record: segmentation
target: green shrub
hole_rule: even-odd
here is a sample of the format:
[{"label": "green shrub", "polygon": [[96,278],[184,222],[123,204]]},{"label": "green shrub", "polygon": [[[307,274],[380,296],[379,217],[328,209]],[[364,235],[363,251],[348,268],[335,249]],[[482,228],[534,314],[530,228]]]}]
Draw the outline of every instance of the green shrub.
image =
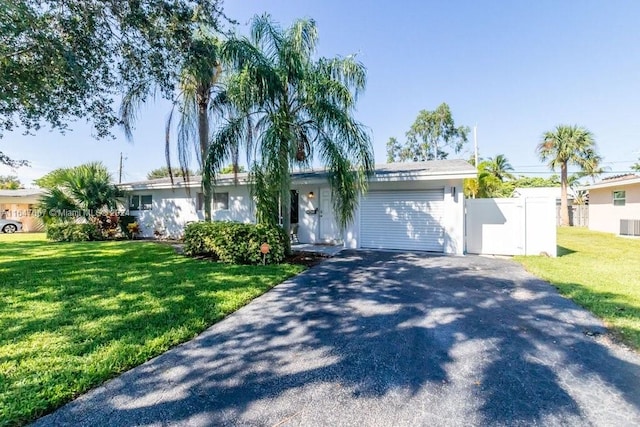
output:
[{"label": "green shrub", "polygon": [[47,225],[47,239],[59,242],[77,242],[98,240],[102,240],[103,236],[99,228],[96,224],[92,223],[79,224],[77,223],[56,223]]},{"label": "green shrub", "polygon": [[103,214],[91,216],[88,220],[92,223],[95,224],[104,239],[115,239],[122,236],[121,230],[119,226],[119,222],[120,218],[116,213],[110,213],[106,214]]},{"label": "green shrub", "polygon": [[262,264],[263,258],[260,248],[263,243],[269,244],[271,250],[266,256],[266,263],[281,263],[285,258],[286,245],[288,237],[280,227],[261,224],[245,224],[229,222],[201,222],[188,225],[185,230],[184,239],[184,253],[191,256],[211,256],[225,263],[242,264]]},{"label": "green shrub", "polygon": [[130,215],[120,215],[118,221],[121,233],[129,239],[135,237],[129,227],[129,225],[137,222],[137,217]]}]

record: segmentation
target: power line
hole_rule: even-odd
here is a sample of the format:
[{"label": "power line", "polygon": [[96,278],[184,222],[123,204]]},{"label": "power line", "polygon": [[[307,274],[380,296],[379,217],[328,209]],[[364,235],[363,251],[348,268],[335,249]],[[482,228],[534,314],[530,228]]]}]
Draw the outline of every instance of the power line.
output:
[{"label": "power line", "polygon": [[[559,175],[559,172],[553,171],[521,171],[515,170],[517,171],[509,171],[510,173],[515,174],[542,174],[555,175]],[[637,171],[629,170],[625,170],[627,171],[606,171],[602,173],[604,174],[628,174],[637,173]]]}]

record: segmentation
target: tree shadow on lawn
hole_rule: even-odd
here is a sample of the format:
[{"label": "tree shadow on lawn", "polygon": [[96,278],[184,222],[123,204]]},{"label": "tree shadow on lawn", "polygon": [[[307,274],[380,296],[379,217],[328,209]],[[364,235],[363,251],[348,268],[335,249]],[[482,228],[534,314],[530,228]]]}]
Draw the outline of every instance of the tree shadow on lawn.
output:
[{"label": "tree shadow on lawn", "polygon": [[394,423],[504,424],[589,423],[594,413],[602,412],[602,397],[621,396],[606,403],[607,420],[640,416],[640,373],[639,359],[615,353],[588,335],[606,332],[599,321],[556,293],[551,286],[527,274],[513,262],[475,257],[440,257],[417,254],[348,251],[278,287],[192,341],[125,375],[44,419],[41,425],[68,423],[102,424],[114,418],[128,424],[147,423],[265,424],[271,425],[297,415],[295,423],[357,424],[371,416],[383,425],[390,415]]},{"label": "tree shadow on lawn", "polygon": [[[81,391],[127,368],[137,365],[171,347],[188,339],[293,273],[283,266],[229,266],[192,260],[175,254],[172,249],[151,244],[134,252],[125,250],[113,252],[102,243],[61,246],[59,258],[43,256],[50,248],[41,244],[32,247],[37,256],[22,258],[13,256],[0,259],[0,342],[4,347],[0,353],[0,364],[3,368],[1,392],[8,400],[17,396],[38,401],[33,413],[19,416],[24,420],[68,400]],[[43,388],[44,378],[57,378],[54,390]],[[38,372],[38,366],[47,368],[47,372]],[[3,418],[18,408],[8,409]]]}]

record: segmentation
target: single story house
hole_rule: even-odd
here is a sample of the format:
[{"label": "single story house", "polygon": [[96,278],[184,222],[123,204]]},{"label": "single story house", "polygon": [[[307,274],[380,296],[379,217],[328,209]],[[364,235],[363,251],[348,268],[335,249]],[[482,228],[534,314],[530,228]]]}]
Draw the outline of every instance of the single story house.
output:
[{"label": "single story house", "polygon": [[40,197],[45,193],[40,189],[18,189],[14,190],[0,190],[0,218],[7,219],[11,219],[19,221],[23,224],[23,230],[29,232],[44,230],[44,226],[41,220],[37,207]]},{"label": "single story house", "polygon": [[[321,244],[326,243],[342,244],[348,248],[361,248],[418,250],[457,254],[464,253],[464,208],[463,179],[476,177],[477,170],[465,160],[439,160],[426,162],[385,164],[377,166],[366,194],[361,195],[354,221],[341,231],[337,225],[332,205],[332,192],[327,180],[329,173],[325,170],[300,171],[292,173],[292,223],[297,224],[297,237],[301,243]],[[172,184],[169,178],[121,184],[120,188],[129,195],[129,213],[139,218],[142,234],[149,237],[155,235],[180,236],[187,222],[203,220],[204,216],[200,177],[191,177],[188,182],[176,178]],[[247,174],[238,174],[237,183],[232,174],[218,177],[214,191],[212,215],[214,219],[249,223],[255,221],[255,205],[251,195]]]},{"label": "single story house", "polygon": [[640,176],[631,174],[604,179],[600,182],[581,188],[589,192],[589,229],[623,235],[640,236]]}]

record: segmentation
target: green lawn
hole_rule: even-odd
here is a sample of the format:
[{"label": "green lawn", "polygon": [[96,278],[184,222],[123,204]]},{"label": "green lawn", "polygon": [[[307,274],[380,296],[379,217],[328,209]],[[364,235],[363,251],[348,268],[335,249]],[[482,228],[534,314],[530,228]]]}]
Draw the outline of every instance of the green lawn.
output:
[{"label": "green lawn", "polygon": [[558,258],[534,257],[521,257],[517,258],[528,270],[556,286],[561,293],[592,312],[603,320],[624,341],[635,348],[640,350],[640,239],[623,238],[609,234],[590,231],[585,229],[564,227],[558,229]]},{"label": "green lawn", "polygon": [[171,247],[150,242],[129,242],[48,243],[41,234],[0,235],[0,425],[22,424],[46,413],[106,380],[157,355],[178,344],[192,338],[209,326],[285,279],[301,271],[302,267],[289,265],[271,266],[233,266],[191,259],[175,254]]}]

